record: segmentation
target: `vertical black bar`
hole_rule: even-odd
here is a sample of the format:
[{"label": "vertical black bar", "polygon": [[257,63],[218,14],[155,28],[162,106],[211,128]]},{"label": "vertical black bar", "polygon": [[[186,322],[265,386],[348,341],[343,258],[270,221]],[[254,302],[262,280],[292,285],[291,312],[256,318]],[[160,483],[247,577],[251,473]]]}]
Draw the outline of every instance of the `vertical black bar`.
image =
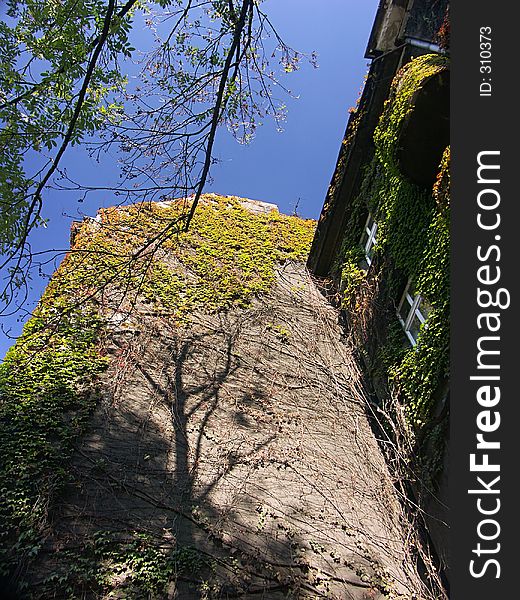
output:
[{"label": "vertical black bar", "polygon": [[[520,273],[520,232],[517,206],[520,200],[516,179],[520,177],[518,141],[520,100],[516,91],[520,68],[516,44],[518,6],[516,2],[475,0],[464,2],[451,3],[452,118],[452,360],[451,445],[452,542],[451,597],[455,600],[490,600],[520,596],[518,581],[520,570],[516,565],[518,526],[520,504],[516,484],[520,479],[519,430],[515,409],[519,402],[520,346],[516,295],[514,285]],[[479,181],[479,156],[482,167]],[[475,464],[471,470],[471,454]]]}]

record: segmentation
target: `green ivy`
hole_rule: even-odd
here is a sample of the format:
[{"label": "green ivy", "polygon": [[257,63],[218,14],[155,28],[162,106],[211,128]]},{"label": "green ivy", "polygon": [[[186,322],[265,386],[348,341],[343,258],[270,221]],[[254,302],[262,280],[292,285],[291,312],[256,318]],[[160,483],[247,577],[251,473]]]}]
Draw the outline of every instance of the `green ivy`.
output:
[{"label": "green ivy", "polygon": [[[424,244],[416,248],[416,268],[404,272],[414,280],[417,292],[428,299],[432,306],[432,310],[428,317],[427,325],[421,328],[417,346],[408,350],[401,362],[397,362],[389,367],[390,380],[399,385],[404,396],[409,417],[414,426],[419,429],[428,424],[432,417],[432,412],[435,407],[435,393],[449,376],[450,320],[450,220],[448,188],[442,205],[436,197],[434,214],[428,224]],[[443,178],[449,169],[449,147],[443,158],[439,179]]]},{"label": "green ivy", "polygon": [[342,302],[342,307],[354,310],[357,308],[349,303],[356,298],[356,292],[363,281],[366,281],[367,271],[360,266],[360,264],[364,257],[364,255],[359,246],[354,247],[344,251],[342,255],[343,260],[341,268],[341,280]]},{"label": "green ivy", "polygon": [[[374,135],[375,157],[367,167],[359,195],[352,209],[342,250],[339,257],[344,295],[343,306],[355,308],[359,285],[365,278],[385,280],[386,297],[372,302],[398,305],[404,281],[410,278],[417,292],[427,298],[433,307],[426,326],[421,328],[417,345],[413,348],[408,347],[396,315],[387,325],[386,343],[379,348],[375,361],[383,366],[389,383],[401,397],[410,423],[417,433],[432,420],[437,392],[449,375],[449,169],[450,155],[448,146],[443,157],[438,178],[433,191],[422,188],[410,182],[400,173],[397,158],[398,143],[402,127],[413,106],[412,101],[417,91],[432,77],[448,68],[448,58],[438,55],[424,55],[409,62],[396,76]],[[362,278],[359,265],[361,228],[360,212],[366,216],[367,209],[372,213],[378,225],[375,259],[369,273]]]},{"label": "green ivy", "polygon": [[38,553],[52,500],[67,481],[67,463],[96,403],[95,383],[109,362],[103,353],[105,321],[110,312],[106,297],[125,292],[128,301],[138,298],[152,303],[178,326],[187,323],[194,310],[213,312],[249,304],[256,295],[267,293],[275,280],[277,265],[288,260],[305,260],[314,234],[315,222],[281,214],[276,211],[257,215],[245,209],[237,198],[208,195],[203,197],[188,232],[175,232],[152,253],[138,251],[170,222],[180,219],[186,204],[181,200],[158,204],[141,204],[100,210],[98,219],[84,221],[75,231],[73,250],[65,257],[18,341],[8,352],[0,369],[0,515],[3,525],[0,535],[0,571],[5,574],[14,565]]},{"label": "green ivy", "polygon": [[438,54],[429,54],[418,57],[407,63],[399,72],[393,81],[389,96],[385,103],[384,109],[374,135],[374,140],[376,147],[376,156],[386,172],[390,176],[402,177],[397,160],[398,141],[404,121],[413,110],[413,97],[429,79],[449,68],[449,58]]},{"label": "green ivy", "polygon": [[86,543],[81,552],[66,550],[59,553],[59,564],[52,574],[45,579],[39,591],[52,594],[54,590],[60,590],[61,597],[72,600],[81,596],[88,590],[100,597],[106,597],[120,582],[124,582],[124,597],[129,600],[140,600],[144,598],[164,598],[167,591],[168,584],[181,576],[193,577],[200,572],[207,562],[196,549],[189,547],[167,549],[147,534],[135,533],[127,540],[121,540],[111,531],[98,531]]},{"label": "green ivy", "polygon": [[0,368],[0,451],[2,458],[0,473],[0,518],[3,524],[0,536],[0,570],[4,575],[12,562],[32,556],[38,552],[42,532],[47,516],[48,498],[55,494],[67,480],[66,461],[71,455],[76,437],[82,430],[86,419],[95,402],[95,391],[89,387],[106,366],[106,359],[98,353],[97,342],[102,322],[95,308],[89,304],[79,307],[65,308],[70,302],[69,290],[74,278],[74,259],[70,255],[63,263],[44,295],[34,316],[27,324],[17,343],[8,352]]}]

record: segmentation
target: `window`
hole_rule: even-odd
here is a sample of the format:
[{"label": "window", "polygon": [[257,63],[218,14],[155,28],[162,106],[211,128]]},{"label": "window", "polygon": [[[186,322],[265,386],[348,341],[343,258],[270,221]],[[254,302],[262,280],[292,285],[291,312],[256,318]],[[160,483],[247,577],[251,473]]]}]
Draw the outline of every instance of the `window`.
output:
[{"label": "window", "polygon": [[361,243],[364,248],[365,256],[367,267],[371,265],[372,261],[373,253],[373,249],[376,243],[377,224],[374,220],[371,214],[369,214],[365,226],[362,236]]},{"label": "window", "polygon": [[409,340],[414,347],[417,343],[417,340],[421,326],[426,321],[428,316],[431,311],[431,306],[427,299],[415,293],[410,282],[408,282],[399,306],[398,315],[400,321]]}]

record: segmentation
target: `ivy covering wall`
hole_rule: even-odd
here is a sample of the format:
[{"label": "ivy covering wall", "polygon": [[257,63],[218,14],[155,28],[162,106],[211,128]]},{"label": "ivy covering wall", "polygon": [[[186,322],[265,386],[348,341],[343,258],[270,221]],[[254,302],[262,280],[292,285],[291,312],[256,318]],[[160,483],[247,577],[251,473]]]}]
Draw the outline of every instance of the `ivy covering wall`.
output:
[{"label": "ivy covering wall", "polygon": [[[449,177],[450,149],[446,147],[432,191],[411,183],[400,171],[398,157],[400,135],[407,117],[413,109],[413,99],[429,79],[448,69],[448,58],[438,55],[424,55],[409,62],[397,75],[374,135],[375,153],[373,161],[367,165],[361,191],[352,207],[338,263],[344,306],[348,312],[359,345],[369,338],[381,340],[376,350],[359,349],[366,361],[382,370],[391,390],[401,398],[409,422],[416,434],[424,434],[435,422],[439,402],[449,375],[449,254],[450,248]],[[397,307],[408,279],[412,283],[416,292],[427,299],[432,307],[426,326],[422,325],[415,348],[409,345],[397,317]],[[365,252],[361,246],[362,226],[369,211],[378,225],[374,261],[368,271],[360,267]],[[363,319],[363,311],[377,316]]]},{"label": "ivy covering wall", "polygon": [[174,234],[160,245],[150,241],[169,223],[178,219],[185,207],[183,201],[136,205],[101,210],[97,219],[84,221],[75,234],[73,248],[54,275],[35,312],[0,367],[0,519],[2,523],[0,543],[1,575],[39,552],[54,497],[68,481],[68,462],[96,404],[96,382],[109,363],[104,351],[104,339],[107,333],[106,320],[115,308],[145,302],[178,326],[188,323],[193,311],[222,311],[234,307],[248,305],[255,296],[268,292],[275,280],[277,265],[288,260],[305,260],[315,231],[315,222],[277,213],[254,214],[244,208],[239,199],[209,195],[203,198],[188,232]]}]

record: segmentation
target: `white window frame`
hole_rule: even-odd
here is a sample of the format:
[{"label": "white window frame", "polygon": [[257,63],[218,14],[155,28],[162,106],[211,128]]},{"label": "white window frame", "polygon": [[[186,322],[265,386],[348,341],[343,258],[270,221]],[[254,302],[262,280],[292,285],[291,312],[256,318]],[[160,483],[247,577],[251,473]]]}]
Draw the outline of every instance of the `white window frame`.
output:
[{"label": "white window frame", "polygon": [[[400,322],[412,346],[417,346],[417,340],[411,332],[411,326],[414,318],[417,317],[421,324],[421,326],[426,322],[427,318],[421,311],[421,303],[424,299],[421,295],[417,294],[412,295],[411,286],[411,281],[409,280],[407,284],[398,308],[397,313]],[[401,315],[402,309],[406,301],[409,307],[406,318],[404,321]]]},{"label": "white window frame", "polygon": [[365,259],[369,267],[371,266],[372,260],[370,256],[370,252],[376,243],[377,227],[378,229],[377,222],[373,218],[369,212],[365,225],[363,233],[361,239],[361,243],[363,243],[363,239],[366,234],[368,239],[364,245]]}]

